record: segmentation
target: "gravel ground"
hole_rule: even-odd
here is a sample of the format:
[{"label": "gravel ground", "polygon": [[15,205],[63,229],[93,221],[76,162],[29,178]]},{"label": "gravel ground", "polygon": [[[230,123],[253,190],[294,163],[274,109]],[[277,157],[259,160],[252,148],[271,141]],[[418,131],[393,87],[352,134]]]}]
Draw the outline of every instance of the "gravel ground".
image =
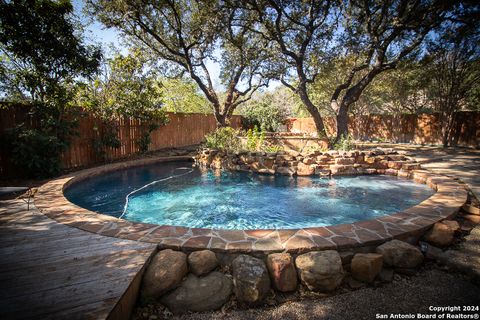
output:
[{"label": "gravel ground", "polygon": [[[371,287],[324,298],[307,299],[280,304],[272,307],[264,307],[253,309],[243,309],[234,308],[228,311],[221,311],[205,313],[195,313],[172,317],[162,312],[154,316],[149,315],[145,319],[161,319],[166,318],[183,320],[226,319],[234,320],[255,319],[328,319],[336,320],[363,319],[376,319],[376,314],[385,314],[398,313],[405,314],[428,313],[428,306],[480,305],[480,286],[473,284],[471,280],[463,275],[432,268],[433,269],[420,271],[418,275],[410,277],[403,277],[377,288]],[[134,317],[134,319],[140,319],[144,317]],[[138,308],[136,312],[142,312]]]}]

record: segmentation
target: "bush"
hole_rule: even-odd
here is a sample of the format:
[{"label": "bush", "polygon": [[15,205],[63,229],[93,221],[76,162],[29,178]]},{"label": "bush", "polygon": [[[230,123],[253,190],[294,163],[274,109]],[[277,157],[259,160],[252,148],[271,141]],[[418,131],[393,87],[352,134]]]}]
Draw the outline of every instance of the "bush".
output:
[{"label": "bush", "polygon": [[214,132],[205,136],[206,141],[205,146],[209,148],[216,149],[224,151],[239,151],[241,148],[241,142],[238,136],[239,136],[240,132],[230,127],[223,127],[219,128]]},{"label": "bush", "polygon": [[354,150],[355,148],[355,144],[353,139],[351,136],[347,135],[348,136],[342,136],[338,142],[333,145],[335,146],[333,146],[335,150],[346,151]]},{"label": "bush", "polygon": [[2,147],[9,151],[11,160],[14,165],[19,168],[21,175],[25,177],[44,178],[56,175],[61,172],[61,161],[60,154],[67,148],[68,144],[57,137],[35,129],[27,129],[21,125],[11,129],[7,130],[2,140]]},{"label": "bush", "polygon": [[253,130],[249,129],[246,134],[247,142],[247,149],[250,151],[258,151],[262,149],[263,147],[264,142],[265,134],[263,130],[259,131],[257,126],[254,126]]},{"label": "bush", "polygon": [[275,105],[268,98],[264,101],[257,101],[245,107],[243,112],[244,120],[244,127],[249,128],[256,126],[263,131],[272,132],[277,131],[287,118],[288,117],[288,113],[285,109]]}]

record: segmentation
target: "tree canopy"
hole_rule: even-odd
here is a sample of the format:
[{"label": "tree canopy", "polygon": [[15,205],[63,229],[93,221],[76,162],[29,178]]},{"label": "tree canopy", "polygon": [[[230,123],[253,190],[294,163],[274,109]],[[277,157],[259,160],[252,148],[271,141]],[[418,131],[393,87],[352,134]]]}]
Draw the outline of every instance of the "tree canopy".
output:
[{"label": "tree canopy", "polygon": [[[149,53],[152,59],[165,61],[170,63],[169,73],[178,76],[187,75],[197,84],[211,105],[219,126],[225,126],[236,107],[249,100],[254,92],[268,83],[267,71],[265,65],[268,44],[253,32],[248,24],[232,24],[249,12],[237,7],[227,6],[217,1],[191,1],[187,0],[145,1],[140,2],[130,1],[89,0],[91,10],[105,25],[117,28],[127,37],[131,44]],[[220,80],[226,91],[222,99],[216,87],[207,66],[207,62],[219,60],[221,68]],[[219,52],[220,58],[214,54]]]}]

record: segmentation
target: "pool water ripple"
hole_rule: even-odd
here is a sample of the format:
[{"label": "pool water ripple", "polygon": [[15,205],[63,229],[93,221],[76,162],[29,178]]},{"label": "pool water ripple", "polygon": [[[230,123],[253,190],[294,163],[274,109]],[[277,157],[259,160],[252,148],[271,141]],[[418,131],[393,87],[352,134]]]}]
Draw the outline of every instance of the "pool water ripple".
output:
[{"label": "pool water ripple", "polygon": [[[191,163],[185,162],[159,164],[133,168],[107,174],[82,181],[67,188],[64,193],[70,201],[90,210],[119,217],[124,210],[126,196],[130,194],[123,218],[132,221],[165,225],[173,225],[190,227],[224,229],[263,229],[278,228],[285,229],[324,226],[366,220],[400,211],[415,205],[431,196],[435,192],[426,186],[405,179],[388,176],[357,176],[328,179],[317,177],[294,177],[261,175],[241,172],[218,172],[196,168],[189,174],[173,177],[179,173],[178,168],[191,167]],[[168,179],[138,190],[149,183],[167,178]]]}]

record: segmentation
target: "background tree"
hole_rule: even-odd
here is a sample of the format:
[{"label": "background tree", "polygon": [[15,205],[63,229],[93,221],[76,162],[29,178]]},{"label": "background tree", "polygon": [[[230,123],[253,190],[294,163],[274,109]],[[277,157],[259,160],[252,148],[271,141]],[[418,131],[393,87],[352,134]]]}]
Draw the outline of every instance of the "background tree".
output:
[{"label": "background tree", "polygon": [[162,97],[157,88],[158,76],[153,68],[149,67],[144,55],[138,50],[134,50],[127,55],[116,54],[113,58],[106,61],[102,73],[90,82],[79,85],[76,103],[98,118],[102,120],[102,128],[97,128],[97,137],[93,142],[94,150],[106,160],[107,148],[117,148],[121,146],[118,134],[118,120],[122,118],[138,119],[144,121],[143,134],[137,143],[141,152],[147,152],[150,141],[150,135],[153,130],[157,129],[159,125],[166,123],[167,119],[163,109],[163,102]]},{"label": "background tree", "polygon": [[35,176],[48,176],[57,173],[60,168],[59,154],[68,146],[68,138],[73,132],[74,119],[65,117],[74,95],[73,81],[80,77],[87,77],[96,72],[101,55],[99,48],[85,45],[74,27],[79,26],[72,17],[73,7],[69,1],[32,0],[8,1],[1,0],[0,5],[0,85],[4,93],[3,100],[14,101],[25,101],[31,103],[31,111],[29,115],[29,122],[38,123],[34,128],[29,128],[23,123],[9,131],[4,139],[4,147],[12,153],[11,160],[23,168],[25,173]]},{"label": "background tree", "polygon": [[470,35],[463,37],[456,33],[445,37],[441,40],[431,44],[432,53],[427,59],[427,63],[428,73],[430,77],[429,94],[434,106],[435,110],[440,113],[441,119],[443,136],[442,141],[444,147],[451,146],[455,146],[458,130],[456,126],[456,112],[464,108],[468,108],[469,96],[473,96],[480,83],[480,50],[478,47],[478,35]]},{"label": "background tree", "polygon": [[[116,28],[126,35],[132,44],[141,48],[157,59],[170,62],[177,76],[187,74],[199,87],[212,106],[218,126],[225,126],[236,107],[250,99],[252,94],[260,87],[267,85],[268,79],[265,75],[264,63],[267,59],[268,50],[264,50],[268,45],[259,37],[250,31],[249,19],[242,19],[246,23],[233,26],[232,22],[249,13],[241,8],[223,6],[217,1],[191,1],[187,0],[177,1],[170,0],[162,1],[124,1],[90,0],[90,7],[99,19],[107,26]],[[214,86],[214,82],[207,68],[207,62],[216,60],[216,53],[221,56],[220,63],[221,67],[220,80],[225,89],[224,99],[222,99]]]},{"label": "background tree", "polygon": [[331,96],[331,105],[337,115],[337,140],[348,134],[348,113],[351,107],[360,97],[362,93],[373,80],[380,74],[388,70],[394,69],[402,61],[412,57],[430,32],[438,27],[453,15],[453,2],[449,2],[433,0],[426,1],[416,0],[403,0],[397,1],[389,0],[383,1],[350,1],[345,4],[343,10],[343,27],[345,31],[341,33],[340,43],[343,51],[338,52],[342,55],[350,55],[354,54],[357,58],[344,76],[342,83],[337,86]]},{"label": "background tree", "polygon": [[289,94],[289,92],[285,92],[282,88],[277,88],[275,91],[257,92],[251,100],[241,107],[239,111],[244,118],[245,124],[248,127],[252,127],[257,126],[260,130],[265,131],[274,132],[279,130],[284,125],[286,120],[291,114],[288,103],[294,101]]},{"label": "background tree", "polygon": [[158,89],[162,97],[163,105],[163,109],[168,112],[191,113],[199,113],[210,114],[212,113],[212,109],[208,100],[198,90],[198,86],[191,80],[180,78],[163,78],[158,83]]},{"label": "background tree", "polygon": [[274,44],[275,52],[280,55],[281,71],[279,78],[282,83],[298,95],[305,108],[313,118],[318,132],[322,136],[326,136],[324,124],[319,108],[314,104],[308,90],[308,84],[313,83],[319,74],[319,70],[314,66],[318,66],[320,61],[328,57],[328,46],[336,26],[334,10],[334,1],[313,1],[252,0],[247,2],[249,9],[255,12],[258,26],[256,32],[260,33],[266,40]]}]

